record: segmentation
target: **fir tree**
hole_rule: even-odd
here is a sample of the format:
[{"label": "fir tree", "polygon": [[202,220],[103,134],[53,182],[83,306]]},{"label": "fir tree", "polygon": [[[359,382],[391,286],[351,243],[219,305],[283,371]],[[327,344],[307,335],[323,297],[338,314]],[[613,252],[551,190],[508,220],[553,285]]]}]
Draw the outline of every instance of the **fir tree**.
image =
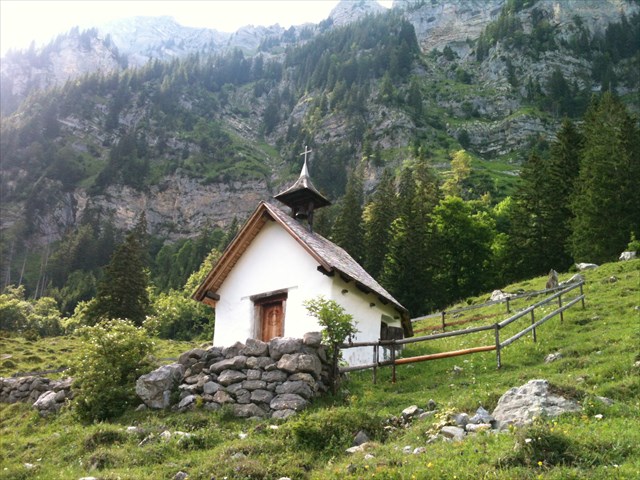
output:
[{"label": "fir tree", "polygon": [[573,215],[571,240],[571,250],[576,261],[586,261],[598,263],[614,260],[625,248],[632,232],[640,232],[640,133],[637,122],[627,112],[621,101],[608,92],[592,104],[585,117],[584,130],[584,145],[576,187],[571,204]]},{"label": "fir tree", "polygon": [[375,279],[379,278],[382,272],[384,259],[388,251],[390,238],[390,227],[395,217],[396,211],[396,198],[393,174],[389,169],[385,169],[371,201],[364,210],[364,234],[365,268]]},{"label": "fir tree", "polygon": [[364,253],[364,237],[362,217],[363,207],[363,164],[359,164],[350,174],[347,183],[346,191],[339,207],[338,215],[332,229],[332,240],[338,245],[345,249],[359,263],[363,263]]},{"label": "fir tree", "polygon": [[141,325],[149,311],[150,303],[147,289],[149,281],[147,250],[143,247],[147,244],[145,228],[146,222],[143,217],[137,225],[126,237],[124,242],[116,248],[109,263],[105,269],[104,275],[98,285],[94,304],[89,316],[95,322],[104,319],[129,319],[137,325]]}]

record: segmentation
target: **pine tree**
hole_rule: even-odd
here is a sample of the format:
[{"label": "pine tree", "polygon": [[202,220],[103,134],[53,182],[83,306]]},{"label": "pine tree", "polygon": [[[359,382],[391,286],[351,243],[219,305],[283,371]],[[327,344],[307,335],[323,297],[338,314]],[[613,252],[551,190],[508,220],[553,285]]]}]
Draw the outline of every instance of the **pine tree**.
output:
[{"label": "pine tree", "polygon": [[571,204],[571,209],[574,215],[572,223],[571,250],[576,261],[586,261],[598,263],[614,260],[625,248],[632,232],[640,232],[640,133],[637,122],[627,112],[621,101],[608,92],[594,102],[585,115],[584,132],[584,145],[576,187]]}]

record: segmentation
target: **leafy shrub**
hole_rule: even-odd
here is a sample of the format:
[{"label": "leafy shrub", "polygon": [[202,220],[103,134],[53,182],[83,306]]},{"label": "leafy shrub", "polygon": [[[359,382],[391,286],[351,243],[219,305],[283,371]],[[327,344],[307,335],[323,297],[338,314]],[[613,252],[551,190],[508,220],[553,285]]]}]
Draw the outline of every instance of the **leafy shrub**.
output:
[{"label": "leafy shrub", "polygon": [[631,234],[631,239],[627,247],[627,251],[638,252],[640,252],[640,240],[636,239],[635,233],[633,231]]},{"label": "leafy shrub", "polygon": [[152,295],[152,308],[154,313],[146,318],[143,325],[150,333],[166,339],[188,340],[205,333],[212,338],[212,325],[210,320],[213,316],[213,311],[209,308],[191,298],[180,291],[172,290],[167,293]]},{"label": "leafy shrub", "polygon": [[318,323],[323,327],[322,334],[324,343],[328,346],[330,355],[333,356],[333,350],[335,345],[343,343],[347,338],[355,335],[358,331],[353,320],[353,316],[346,313],[343,307],[333,300],[327,300],[321,296],[303,303],[310,315],[318,319]]},{"label": "leafy shrub", "polygon": [[150,370],[150,365],[147,359],[152,350],[153,343],[143,328],[138,328],[128,321],[117,319],[106,322],[102,322],[95,326],[79,329],[77,333],[82,336],[84,341],[79,353],[74,362],[71,372],[75,379],[74,386],[76,394],[75,406],[77,414],[82,421],[97,421],[116,417],[136,402],[135,382],[140,375]]},{"label": "leafy shrub", "polygon": [[40,336],[54,336],[62,334],[62,328],[60,320],[60,313],[54,299],[49,297],[42,297],[36,300],[26,300],[24,286],[8,286],[0,297],[0,329],[20,333],[34,339]]}]

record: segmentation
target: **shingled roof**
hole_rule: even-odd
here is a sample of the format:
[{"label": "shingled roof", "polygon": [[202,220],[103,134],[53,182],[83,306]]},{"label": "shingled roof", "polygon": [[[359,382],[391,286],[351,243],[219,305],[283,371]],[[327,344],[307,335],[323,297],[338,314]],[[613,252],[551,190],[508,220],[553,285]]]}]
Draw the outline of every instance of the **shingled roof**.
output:
[{"label": "shingled roof", "polygon": [[405,335],[410,337],[413,333],[407,309],[403,306],[372,277],[343,249],[315,232],[310,232],[301,224],[273,204],[261,202],[214,266],[193,296],[196,300],[215,305],[218,290],[233,267],[252,241],[257,235],[267,221],[275,221],[283,227],[319,264],[318,270],[322,273],[331,276],[338,274],[346,282],[353,281],[358,289],[366,293],[371,293],[377,296],[380,301],[385,304],[391,303],[400,314]]}]

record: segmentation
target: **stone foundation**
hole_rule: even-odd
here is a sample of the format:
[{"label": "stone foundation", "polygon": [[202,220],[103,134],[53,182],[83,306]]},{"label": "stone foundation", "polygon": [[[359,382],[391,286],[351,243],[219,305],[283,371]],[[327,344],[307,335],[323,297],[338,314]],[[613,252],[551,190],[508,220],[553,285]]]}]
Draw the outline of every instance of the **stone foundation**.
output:
[{"label": "stone foundation", "polygon": [[136,385],[137,394],[148,408],[170,408],[181,411],[198,407],[214,411],[227,405],[237,417],[263,417],[286,418],[305,408],[313,397],[328,391],[330,368],[325,346],[321,345],[321,333],[306,333],[303,339],[285,338],[275,338],[268,342],[252,339],[224,348],[219,347],[199,348],[183,353],[176,364],[167,365],[139,378]]}]

